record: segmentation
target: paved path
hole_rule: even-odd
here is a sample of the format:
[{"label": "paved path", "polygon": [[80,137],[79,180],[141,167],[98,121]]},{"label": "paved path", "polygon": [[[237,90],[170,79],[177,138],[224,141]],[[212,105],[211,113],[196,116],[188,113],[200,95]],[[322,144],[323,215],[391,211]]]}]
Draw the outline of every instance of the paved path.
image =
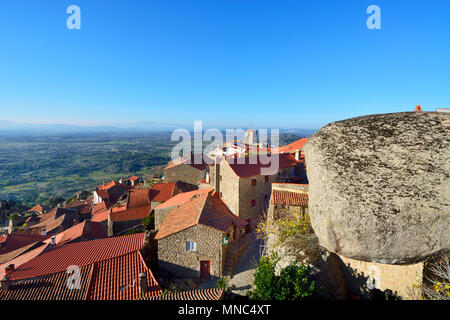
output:
[{"label": "paved path", "polygon": [[251,236],[252,238],[249,247],[242,255],[234,269],[233,276],[230,281],[228,285],[235,285],[236,289],[231,292],[241,295],[246,295],[247,291],[252,289],[253,278],[253,274],[259,261],[260,255],[260,245],[262,242],[262,240],[256,238],[256,234],[252,232]]}]

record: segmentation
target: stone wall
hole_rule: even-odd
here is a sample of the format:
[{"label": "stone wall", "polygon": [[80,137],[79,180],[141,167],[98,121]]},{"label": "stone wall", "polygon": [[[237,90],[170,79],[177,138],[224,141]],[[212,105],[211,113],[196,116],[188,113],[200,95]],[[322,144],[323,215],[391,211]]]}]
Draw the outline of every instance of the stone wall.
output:
[{"label": "stone wall", "polygon": [[[165,238],[158,240],[158,255],[160,271],[163,270],[171,275],[171,277],[180,278],[200,278],[200,261],[210,261],[210,273],[212,278],[218,278],[222,276],[223,269],[223,262],[225,258],[225,251],[223,250],[221,242],[224,234],[216,229],[201,225],[197,225],[193,227],[171,235]],[[196,252],[186,251],[186,241],[191,241],[196,242],[197,248]]]},{"label": "stone wall", "polygon": [[116,234],[124,231],[128,229],[132,228],[136,226],[142,225],[142,219],[133,220],[117,221],[111,221],[108,217],[107,230],[107,234],[108,236],[112,236]]},{"label": "stone wall", "polygon": [[276,190],[287,191],[295,192],[308,193],[309,185],[307,184],[284,183],[273,183],[272,186],[272,190]]},{"label": "stone wall", "polygon": [[414,299],[412,292],[413,285],[418,285],[422,284],[423,270],[423,262],[407,265],[394,265],[360,261],[348,258],[338,254],[345,273],[350,294],[369,298],[367,291],[375,288],[383,291],[387,289],[391,290],[403,299]]},{"label": "stone wall", "polygon": [[172,207],[168,207],[154,210],[155,218],[155,230],[159,230],[160,227],[165,218],[175,207],[176,206],[170,206]]},{"label": "stone wall", "polygon": [[172,167],[168,169],[164,170],[164,182],[168,182],[167,183],[180,181],[198,186],[202,180],[205,176],[205,170],[200,170],[186,164],[179,164],[179,165]]}]

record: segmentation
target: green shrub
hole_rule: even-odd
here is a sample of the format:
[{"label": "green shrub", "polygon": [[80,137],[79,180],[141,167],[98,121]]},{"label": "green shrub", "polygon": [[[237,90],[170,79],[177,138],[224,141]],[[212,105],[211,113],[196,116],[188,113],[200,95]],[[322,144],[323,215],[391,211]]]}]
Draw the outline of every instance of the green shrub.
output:
[{"label": "green shrub", "polygon": [[279,275],[276,275],[276,266],[280,259],[275,253],[270,257],[264,257],[260,260],[259,265],[254,275],[254,281],[255,289],[248,292],[249,297],[254,300],[303,300],[312,298],[320,289],[311,278],[312,272],[311,268],[297,261],[281,270]]},{"label": "green shrub", "polygon": [[149,216],[144,218],[142,222],[142,224],[146,231],[147,230],[154,230],[155,226],[154,220],[154,212],[152,211]]},{"label": "green shrub", "polygon": [[219,278],[216,283],[218,288],[221,289],[227,290],[228,286],[228,282],[227,278]]}]

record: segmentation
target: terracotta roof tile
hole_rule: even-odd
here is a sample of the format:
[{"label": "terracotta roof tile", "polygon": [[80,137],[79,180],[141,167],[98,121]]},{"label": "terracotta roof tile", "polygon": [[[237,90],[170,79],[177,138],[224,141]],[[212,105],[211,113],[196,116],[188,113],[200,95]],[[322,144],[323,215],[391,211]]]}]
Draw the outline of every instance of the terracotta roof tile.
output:
[{"label": "terracotta roof tile", "polygon": [[43,244],[36,248],[20,255],[15,258],[4,263],[0,265],[0,279],[4,278],[5,273],[5,269],[8,265],[13,264],[14,264],[16,268],[29,261],[33,259],[44,251],[48,245],[47,243],[43,243]]},{"label": "terracotta roof tile", "polygon": [[38,277],[67,270],[68,265],[76,265],[80,267],[88,265],[96,262],[113,258],[138,250],[143,246],[144,233],[138,234],[134,234],[95,240],[85,241],[47,247],[44,253],[29,261],[17,268],[9,274],[10,280],[24,279]]},{"label": "terracotta roof tile", "polygon": [[84,266],[80,267],[80,288],[71,289],[66,285],[71,274],[63,271],[47,275],[43,277],[16,281],[10,284],[9,290],[0,290],[0,300],[132,300],[142,298],[140,291],[139,275],[144,272],[147,276],[147,291],[144,296],[144,299],[150,299],[161,294],[161,289],[150,270],[146,266],[139,251],[134,251],[124,255],[105,260],[100,261]]},{"label": "terracotta roof tile", "polygon": [[87,296],[87,300],[133,300],[141,297],[139,286],[139,277],[140,273],[146,273],[148,290],[145,296],[150,297],[161,294],[161,289],[150,270],[146,266],[139,251],[135,251],[125,255],[111,259],[98,262],[94,265],[92,276],[92,280],[89,286],[89,291]]},{"label": "terracotta roof tile", "polygon": [[287,153],[294,152],[297,150],[303,149],[303,148],[305,144],[308,140],[308,138],[303,138],[284,146],[280,146],[279,148],[273,148],[272,151],[274,153]]},{"label": "terracotta roof tile", "polygon": [[[72,242],[81,239],[79,238],[84,238],[85,240],[90,239],[90,240],[97,239],[106,238],[107,236],[101,224],[97,222],[87,221],[86,220],[80,223],[79,223],[72,227],[56,235],[55,236],[55,240],[56,244],[64,244]],[[48,239],[44,241],[49,244],[52,239]]]},{"label": "terracotta roof tile", "polygon": [[179,292],[173,293],[169,293],[148,298],[143,298],[143,300],[222,300],[224,296],[224,290],[216,288],[209,288],[205,289],[201,289]]},{"label": "terracotta roof tile", "polygon": [[69,289],[67,282],[71,274],[69,274],[64,271],[46,276],[38,279],[25,280],[10,284],[9,290],[0,290],[0,300],[83,300],[86,295],[86,291],[89,279],[89,275],[91,271],[92,265],[88,265],[80,268],[80,289]]},{"label": "terracotta roof tile", "polygon": [[302,206],[308,206],[308,194],[306,193],[294,192],[282,190],[272,190],[272,195],[271,200],[273,204],[285,205]]},{"label": "terracotta roof tile", "polygon": [[[267,169],[271,168],[272,163],[265,164],[263,160],[258,156],[250,156],[248,157],[240,157],[242,158],[229,157],[226,159],[228,163],[235,173],[241,178],[245,178],[257,175],[262,175],[261,171],[263,168]],[[272,162],[278,160],[278,168],[274,168],[273,172],[269,173],[272,175],[277,173],[279,169],[295,166],[299,161],[295,160],[294,156],[288,153],[286,154],[271,154],[272,159],[271,160]],[[278,156],[278,159],[273,158]]]},{"label": "terracotta roof tile", "polygon": [[45,240],[50,236],[46,236],[31,234],[20,234],[14,233],[6,236],[5,240],[2,243],[0,247],[0,254],[2,255],[11,252],[28,245],[36,242]]},{"label": "terracotta roof tile", "polygon": [[176,183],[156,183],[152,185],[150,193],[150,197],[151,201],[158,202],[162,202],[166,201],[172,197],[174,193]]},{"label": "terracotta roof tile", "polygon": [[181,205],[189,201],[193,196],[206,193],[213,191],[213,189],[211,188],[205,188],[207,189],[202,189],[181,193],[176,195],[170,199],[154,208],[155,210],[169,207],[174,206]]},{"label": "terracotta roof tile", "polygon": [[178,232],[182,231],[198,224],[200,224],[211,227],[223,232],[226,232],[231,225],[234,224],[242,226],[246,223],[233,214],[218,196],[215,196],[209,193],[203,193],[195,196],[188,201],[180,206],[174,208],[163,221],[155,239],[161,239]]}]

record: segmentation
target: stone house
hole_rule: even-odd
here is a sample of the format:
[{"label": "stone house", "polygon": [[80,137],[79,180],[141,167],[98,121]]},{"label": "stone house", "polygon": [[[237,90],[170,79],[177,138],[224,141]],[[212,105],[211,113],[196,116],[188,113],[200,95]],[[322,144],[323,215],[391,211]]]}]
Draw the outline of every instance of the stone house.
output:
[{"label": "stone house", "polygon": [[[271,192],[272,183],[277,182],[283,182],[297,174],[296,170],[301,164],[291,153],[284,154],[273,154],[272,157],[277,157],[278,162],[278,166],[269,170],[270,164],[265,164],[263,160],[258,156],[254,156],[238,158],[227,158],[223,160],[218,159],[215,165],[210,167],[212,186],[215,190],[229,207],[233,213],[249,223],[249,228],[253,227],[256,219],[263,211],[267,209]],[[264,168],[268,172],[263,172]]]},{"label": "stone house", "polygon": [[10,233],[14,232],[22,234],[32,234],[55,235],[71,227],[80,222],[80,216],[79,212],[75,209],[65,208],[56,208],[51,211],[47,213],[34,217],[28,217],[25,221],[26,225],[20,227],[14,228],[18,225],[10,219],[9,232]]},{"label": "stone house", "polygon": [[[107,229],[108,237],[125,231],[131,228],[140,226],[142,223],[142,219],[149,216],[151,209],[151,202],[150,193],[151,189],[147,188],[143,189],[129,190],[126,205],[117,207],[111,208],[108,216]],[[93,222],[98,220],[93,218]]]},{"label": "stone house", "polygon": [[155,183],[150,187],[150,195],[152,207],[153,208],[163,203],[171,198],[176,195],[180,193],[196,190],[198,189],[198,186],[187,183],[180,181],[175,182]]},{"label": "stone house", "polygon": [[174,161],[164,168],[164,182],[176,182],[181,181],[192,185],[199,186],[203,180],[207,178],[208,165],[201,156],[199,161],[193,154],[190,159],[183,159]]},{"label": "stone house", "polygon": [[186,203],[190,201],[194,197],[206,193],[213,191],[213,188],[203,189],[180,193],[163,203],[153,208],[152,211],[154,212],[155,220],[155,230],[159,230],[163,221],[166,217],[173,209]]},{"label": "stone house", "polygon": [[216,193],[211,192],[205,192],[194,195],[190,200],[174,208],[164,219],[155,238],[158,242],[158,256],[160,269],[167,273],[172,277],[189,278],[199,278],[203,280],[215,279],[223,276],[230,257],[229,253],[233,253],[232,248],[239,246],[239,242],[243,236],[245,227],[245,222],[233,214]]},{"label": "stone house", "polygon": [[110,204],[114,204],[119,200],[122,195],[128,191],[128,186],[115,181],[112,181],[106,185],[102,185],[96,188],[93,192],[93,204],[98,204],[104,201]]}]

